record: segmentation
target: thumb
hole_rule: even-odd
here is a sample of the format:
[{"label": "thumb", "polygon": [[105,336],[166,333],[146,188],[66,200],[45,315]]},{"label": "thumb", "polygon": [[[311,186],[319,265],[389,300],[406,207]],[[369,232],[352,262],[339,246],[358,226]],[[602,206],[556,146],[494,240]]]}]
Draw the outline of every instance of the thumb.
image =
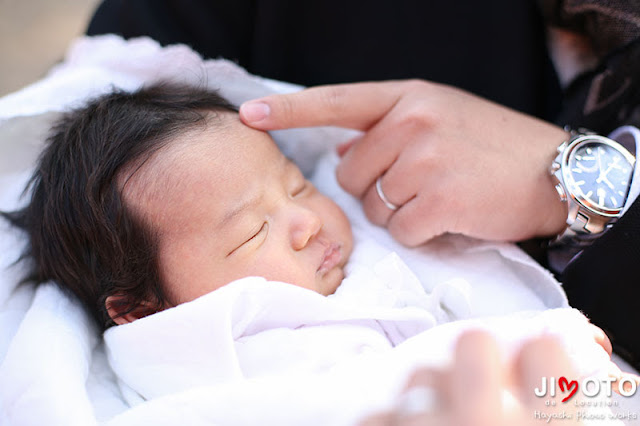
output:
[{"label": "thumb", "polygon": [[408,89],[408,82],[389,82],[343,84],[339,85],[320,86],[303,90],[292,94],[272,95],[243,103],[240,108],[240,118],[246,125],[262,130],[273,130],[289,128],[320,126],[329,125],[364,130],[368,129],[388,113]]}]

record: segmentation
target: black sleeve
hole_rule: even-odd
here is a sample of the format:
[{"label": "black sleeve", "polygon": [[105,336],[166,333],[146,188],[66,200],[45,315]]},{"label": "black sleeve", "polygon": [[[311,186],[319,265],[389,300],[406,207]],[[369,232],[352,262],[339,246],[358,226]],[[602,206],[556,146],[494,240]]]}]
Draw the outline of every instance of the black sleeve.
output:
[{"label": "black sleeve", "polygon": [[[561,278],[571,305],[583,311],[593,323],[604,329],[612,340],[615,351],[640,370],[640,197],[617,223],[576,259],[567,266]],[[620,125],[630,124],[640,127],[640,38],[608,56],[597,70],[579,78],[569,89],[560,123],[568,123],[574,127],[587,127],[605,135]]]},{"label": "black sleeve", "polygon": [[592,245],[567,266],[561,278],[571,305],[581,310],[596,324],[605,330],[611,339],[616,352],[632,364],[635,368],[640,369],[640,197],[618,222]]},{"label": "black sleeve", "polygon": [[437,81],[459,87],[520,111],[551,120],[559,108],[560,91],[545,45],[543,21],[534,1],[490,0],[479,2],[472,0],[456,0],[452,2],[418,2],[414,0],[379,1],[357,0],[104,0],[91,21],[87,34],[117,33],[127,38],[144,35],[150,36],[162,44],[185,43],[207,58],[223,57],[233,60],[253,74],[303,85],[310,85],[415,78]]},{"label": "black sleeve", "polygon": [[188,0],[104,0],[99,6],[91,20],[87,29],[87,35],[96,35],[112,33],[128,38],[143,36],[149,36],[163,45],[179,43],[188,45],[208,59],[222,57],[242,63],[248,62],[253,34],[253,9],[251,0],[228,0],[210,1]]}]

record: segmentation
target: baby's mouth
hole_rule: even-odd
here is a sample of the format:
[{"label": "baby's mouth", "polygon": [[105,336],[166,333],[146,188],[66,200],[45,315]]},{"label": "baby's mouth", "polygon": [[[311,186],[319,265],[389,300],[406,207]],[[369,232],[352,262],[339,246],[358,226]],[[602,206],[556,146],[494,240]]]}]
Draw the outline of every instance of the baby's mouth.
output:
[{"label": "baby's mouth", "polygon": [[320,265],[317,270],[317,273],[324,274],[338,265],[339,265],[342,260],[342,243],[331,243],[326,249],[322,258]]}]

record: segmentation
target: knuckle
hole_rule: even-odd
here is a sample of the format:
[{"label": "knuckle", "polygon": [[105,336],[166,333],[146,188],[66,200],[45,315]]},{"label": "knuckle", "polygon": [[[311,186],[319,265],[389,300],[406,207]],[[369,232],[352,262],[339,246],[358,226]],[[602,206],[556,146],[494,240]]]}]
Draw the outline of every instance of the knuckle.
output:
[{"label": "knuckle", "polygon": [[397,126],[407,131],[414,132],[425,132],[432,128],[437,121],[435,118],[437,114],[431,107],[431,106],[427,101],[417,100],[405,107],[398,119]]},{"label": "knuckle", "polygon": [[325,110],[331,114],[333,118],[337,118],[342,116],[344,111],[345,105],[347,99],[348,93],[346,88],[340,85],[334,86],[328,86],[323,92],[323,101],[325,105]]},{"label": "knuckle", "polygon": [[282,118],[288,122],[290,122],[294,117],[295,106],[292,97],[285,96],[281,96],[277,98],[277,103],[276,107],[279,114]]},{"label": "knuckle", "polygon": [[407,79],[404,83],[406,87],[404,88],[410,93],[425,90],[429,88],[431,84],[430,82],[420,79],[416,78],[410,78],[412,79]]},{"label": "knuckle", "polygon": [[[406,176],[410,176],[414,179],[422,181],[429,180],[436,176],[445,176],[447,171],[442,169],[451,164],[441,151],[441,147],[434,141],[425,141],[421,137],[409,143],[401,155],[402,161]],[[426,189],[423,184],[418,190],[422,189]],[[428,189],[432,191],[433,187]]]}]

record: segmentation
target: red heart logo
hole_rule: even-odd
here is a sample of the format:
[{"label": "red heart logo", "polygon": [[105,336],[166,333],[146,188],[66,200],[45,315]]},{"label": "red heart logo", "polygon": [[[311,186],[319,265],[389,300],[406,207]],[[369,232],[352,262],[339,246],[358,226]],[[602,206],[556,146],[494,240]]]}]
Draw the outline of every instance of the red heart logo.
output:
[{"label": "red heart logo", "polygon": [[577,392],[578,388],[578,383],[575,379],[570,382],[566,379],[567,378],[563,376],[559,378],[558,383],[560,388],[562,392],[565,392],[565,388],[566,386],[566,391],[570,391],[569,395],[562,400],[562,402],[566,402],[568,400]]}]

